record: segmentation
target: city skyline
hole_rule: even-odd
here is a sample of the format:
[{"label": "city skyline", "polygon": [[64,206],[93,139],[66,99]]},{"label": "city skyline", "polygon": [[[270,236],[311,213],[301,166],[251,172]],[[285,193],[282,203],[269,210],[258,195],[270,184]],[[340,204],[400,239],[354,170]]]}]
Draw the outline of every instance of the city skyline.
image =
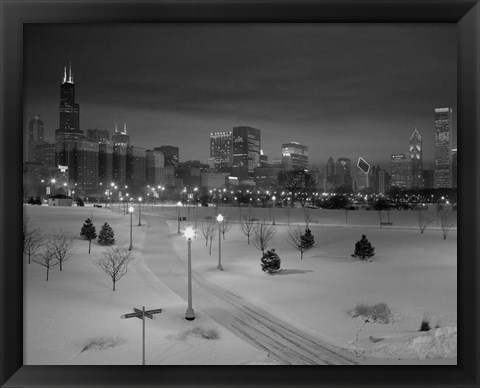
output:
[{"label": "city skyline", "polygon": [[[54,130],[59,128],[58,109],[59,83],[62,79],[64,66],[71,60],[76,84],[76,102],[81,105],[81,129],[100,128],[113,132],[115,123],[127,123],[133,144],[147,149],[164,145],[179,146],[181,161],[195,159],[205,162],[209,156],[209,133],[219,131],[230,131],[233,127],[244,125],[262,129],[262,150],[270,159],[281,156],[282,143],[296,141],[309,146],[310,165],[323,166],[330,156],[354,159],[362,155],[371,163],[389,165],[390,155],[406,150],[410,135],[416,126],[424,140],[424,161],[427,169],[433,165],[434,107],[451,106],[456,112],[456,30],[449,25],[366,25],[348,26],[326,25],[265,26],[167,25],[157,26],[127,26],[106,28],[102,26],[44,26],[27,28],[25,58],[25,123],[38,114],[45,123],[45,141],[53,141]],[[146,43],[157,41],[159,53],[146,50]],[[162,48],[168,49],[168,55],[162,56]],[[53,45],[54,39],[61,35],[62,39]]]}]

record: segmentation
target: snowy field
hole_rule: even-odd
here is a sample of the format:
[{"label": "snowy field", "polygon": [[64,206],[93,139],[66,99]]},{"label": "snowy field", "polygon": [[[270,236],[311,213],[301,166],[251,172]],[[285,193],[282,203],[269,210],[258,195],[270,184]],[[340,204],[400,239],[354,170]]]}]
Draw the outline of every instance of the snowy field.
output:
[{"label": "snowy field", "polygon": [[[276,234],[269,248],[275,248],[282,261],[282,272],[269,276],[260,270],[261,252],[251,245],[236,222],[222,241],[223,272],[215,270],[218,260],[218,236],[213,239],[211,256],[200,231],[192,243],[192,268],[196,276],[234,296],[258,307],[290,325],[359,356],[366,363],[427,363],[456,364],[457,280],[457,232],[453,227],[445,241],[437,224],[435,210],[428,211],[433,222],[422,235],[419,231],[417,213],[409,211],[390,211],[389,220],[393,225],[379,227],[379,214],[372,211],[309,210],[310,227],[318,244],[303,257],[285,241],[289,228],[305,227],[305,215],[302,209],[252,209],[249,216],[271,223],[275,222]],[[112,225],[118,242],[129,245],[129,217],[123,215],[123,208],[115,206],[114,211],[89,207],[60,208],[27,206],[24,211],[33,225],[41,227],[45,236],[59,231],[77,236],[75,253],[61,272],[54,268],[47,283],[44,268],[34,263],[25,265],[24,294],[25,364],[138,364],[141,360],[141,323],[137,318],[122,320],[120,316],[144,305],[147,309],[164,308],[165,312],[146,322],[146,364],[260,364],[272,362],[264,351],[236,336],[207,314],[196,308],[197,320],[190,322],[184,320],[186,306],[184,278],[170,279],[168,263],[173,260],[184,265],[187,257],[187,245],[184,237],[177,234],[177,207],[143,206],[141,226],[137,226],[138,220],[134,215],[134,254],[137,259],[135,266],[117,285],[117,291],[113,292],[108,278],[93,263],[103,250],[96,242],[92,243],[92,253],[88,255],[88,242],[79,239],[79,233],[84,220],[92,215],[98,231],[105,221]],[[361,318],[353,318],[347,313],[359,303],[373,304],[385,302],[394,314],[390,324],[366,323]],[[188,225],[199,225],[205,217],[215,217],[215,208],[180,208],[180,215],[188,219],[180,223],[182,231]],[[377,252],[372,262],[360,262],[350,257],[361,234],[365,233]],[[236,221],[250,212],[245,208],[218,208],[220,213]],[[432,327],[439,326],[427,332],[419,332],[423,316],[428,316]],[[388,221],[385,211],[381,220]]]}]

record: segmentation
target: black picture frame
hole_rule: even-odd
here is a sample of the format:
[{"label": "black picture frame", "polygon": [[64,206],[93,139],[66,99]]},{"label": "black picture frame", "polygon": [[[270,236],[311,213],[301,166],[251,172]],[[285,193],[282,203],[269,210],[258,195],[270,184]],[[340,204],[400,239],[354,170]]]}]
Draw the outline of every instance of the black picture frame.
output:
[{"label": "black picture frame", "polygon": [[[82,387],[159,386],[163,387],[200,386],[232,386],[265,387],[269,386],[370,387],[479,387],[479,238],[479,194],[480,62],[480,5],[477,0],[402,0],[272,1],[113,1],[29,1],[1,0],[1,91],[0,172],[1,294],[0,382],[5,387]],[[164,366],[160,367],[114,366],[23,366],[23,267],[21,257],[22,184],[23,24],[28,23],[122,23],[127,22],[264,22],[381,22],[456,23],[458,30],[458,141],[459,150],[458,194],[458,366],[371,366],[334,368],[330,367],[270,366]]]}]

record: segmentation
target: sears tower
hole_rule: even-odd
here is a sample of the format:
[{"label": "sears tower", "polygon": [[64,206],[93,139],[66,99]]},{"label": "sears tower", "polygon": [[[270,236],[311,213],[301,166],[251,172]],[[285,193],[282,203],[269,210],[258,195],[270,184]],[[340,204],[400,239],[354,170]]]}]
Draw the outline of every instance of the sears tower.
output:
[{"label": "sears tower", "polygon": [[79,104],[75,103],[75,87],[73,79],[72,69],[70,63],[68,74],[65,66],[62,81],[60,86],[59,123],[59,128],[55,132],[56,153],[55,158],[56,166],[64,166],[68,167],[68,175],[69,179],[75,180],[77,167],[75,158],[76,144],[77,141],[83,139],[83,131],[80,130],[79,121]]},{"label": "sears tower", "polygon": [[71,65],[70,63],[68,77],[67,76],[67,70],[65,66],[64,68],[63,81],[61,85],[60,94],[60,103],[59,107],[60,115],[60,125],[59,129],[62,131],[80,130],[79,121],[79,104],[75,103],[75,87],[72,72]]}]

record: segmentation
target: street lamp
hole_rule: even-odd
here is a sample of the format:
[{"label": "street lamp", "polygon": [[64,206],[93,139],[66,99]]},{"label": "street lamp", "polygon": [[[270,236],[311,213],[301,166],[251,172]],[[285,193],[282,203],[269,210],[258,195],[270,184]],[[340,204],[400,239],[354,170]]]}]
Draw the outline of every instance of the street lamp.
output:
[{"label": "street lamp", "polygon": [[131,205],[128,209],[128,210],[130,214],[130,243],[129,250],[131,250],[133,249],[132,238],[132,221],[134,208]]},{"label": "street lamp", "polygon": [[185,318],[190,321],[195,319],[195,314],[192,305],[192,286],[191,263],[191,241],[195,234],[194,230],[190,226],[186,228],[185,233],[184,233],[187,240],[188,246],[188,306],[186,311]]},{"label": "street lamp", "polygon": [[218,262],[217,269],[221,271],[223,271],[223,268],[221,262],[221,223],[223,222],[224,218],[221,214],[218,214],[217,219],[216,217],[219,227],[219,238],[218,257]]},{"label": "street lamp", "polygon": [[178,224],[178,234],[182,233],[180,231],[180,206],[182,205],[181,201],[178,201],[177,204],[177,216],[178,222],[177,220]]},{"label": "street lamp", "polygon": [[140,197],[138,198],[139,204],[139,217],[138,226],[141,226],[141,204],[142,198]]}]

